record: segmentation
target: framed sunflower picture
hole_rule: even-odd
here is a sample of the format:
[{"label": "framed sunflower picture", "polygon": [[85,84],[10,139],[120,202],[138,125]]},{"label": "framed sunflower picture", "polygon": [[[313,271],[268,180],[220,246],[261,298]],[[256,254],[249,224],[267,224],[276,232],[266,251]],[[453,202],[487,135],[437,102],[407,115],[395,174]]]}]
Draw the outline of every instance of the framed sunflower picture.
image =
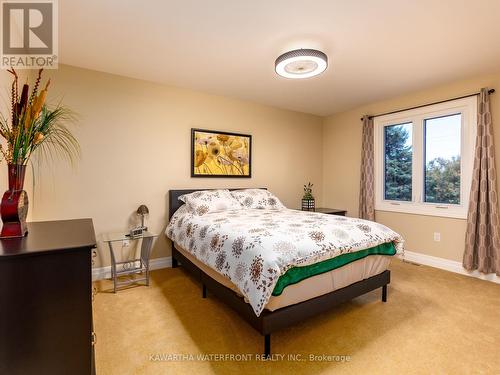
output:
[{"label": "framed sunflower picture", "polygon": [[191,129],[192,142],[191,151],[191,177],[224,177],[247,178],[251,177],[251,145],[252,139],[251,135],[199,129]]}]

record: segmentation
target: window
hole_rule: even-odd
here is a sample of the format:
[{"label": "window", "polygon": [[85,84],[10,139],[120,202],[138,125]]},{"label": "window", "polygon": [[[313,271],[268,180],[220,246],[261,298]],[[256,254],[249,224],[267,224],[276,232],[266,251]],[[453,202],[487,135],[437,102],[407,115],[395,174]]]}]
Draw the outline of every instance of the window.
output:
[{"label": "window", "polygon": [[406,123],[404,124],[390,125],[384,127],[384,185],[384,198],[387,200],[412,201],[412,195],[412,123]]},{"label": "window", "polygon": [[461,168],[461,132],[462,114],[455,114],[453,115],[445,116],[434,118],[424,120],[425,162],[425,166],[424,170],[425,174],[425,202],[433,203],[454,204],[460,204]]},{"label": "window", "polygon": [[376,196],[375,209],[379,210],[461,218],[466,218],[471,179],[476,122],[476,97],[471,97],[383,116],[375,118],[375,156]]}]

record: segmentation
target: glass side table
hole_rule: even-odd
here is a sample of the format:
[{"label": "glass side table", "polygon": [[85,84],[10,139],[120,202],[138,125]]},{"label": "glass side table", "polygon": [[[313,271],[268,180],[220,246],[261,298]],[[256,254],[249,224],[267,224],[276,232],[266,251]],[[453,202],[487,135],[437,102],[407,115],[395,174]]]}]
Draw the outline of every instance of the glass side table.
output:
[{"label": "glass side table", "polygon": [[[130,237],[129,233],[109,233],[104,236],[104,242],[108,243],[111,260],[111,275],[114,285],[114,294],[117,290],[117,287],[139,282],[145,281],[147,286],[149,286],[149,264],[151,251],[154,238],[158,237],[158,235],[145,231],[139,236]],[[140,258],[117,262],[113,246],[113,243],[128,241],[135,241],[137,240],[141,240],[141,247]],[[118,280],[118,276],[124,276],[138,274],[140,273],[145,273],[145,277],[126,280]]]}]

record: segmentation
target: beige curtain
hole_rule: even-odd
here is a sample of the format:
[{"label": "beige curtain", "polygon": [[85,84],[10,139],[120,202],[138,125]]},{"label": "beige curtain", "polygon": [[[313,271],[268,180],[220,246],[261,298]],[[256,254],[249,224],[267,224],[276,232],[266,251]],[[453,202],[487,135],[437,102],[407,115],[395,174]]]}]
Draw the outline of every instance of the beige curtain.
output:
[{"label": "beige curtain", "polygon": [[496,171],[495,167],[492,120],[490,110],[490,102],[488,90],[482,89],[478,99],[478,119],[473,172],[467,223],[465,250],[463,260],[463,267],[468,270],[478,270],[484,273],[495,273],[500,276],[500,247]]},{"label": "beige curtain", "polygon": [[375,220],[374,197],[374,127],[373,120],[366,116],[363,118],[362,141],[361,175],[360,182],[359,211],[359,218],[370,220]]}]

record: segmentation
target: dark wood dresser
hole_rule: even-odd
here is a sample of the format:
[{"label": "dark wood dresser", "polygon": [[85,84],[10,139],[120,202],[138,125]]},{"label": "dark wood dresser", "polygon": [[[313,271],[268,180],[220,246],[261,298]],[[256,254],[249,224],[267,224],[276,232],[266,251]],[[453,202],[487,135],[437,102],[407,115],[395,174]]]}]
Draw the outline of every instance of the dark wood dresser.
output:
[{"label": "dark wood dresser", "polygon": [[16,375],[45,374],[91,374],[93,369],[92,324],[92,294],[91,266],[92,250],[96,245],[94,229],[91,218],[73,220],[38,222],[28,223],[28,234],[25,238],[0,240],[0,374]]}]

